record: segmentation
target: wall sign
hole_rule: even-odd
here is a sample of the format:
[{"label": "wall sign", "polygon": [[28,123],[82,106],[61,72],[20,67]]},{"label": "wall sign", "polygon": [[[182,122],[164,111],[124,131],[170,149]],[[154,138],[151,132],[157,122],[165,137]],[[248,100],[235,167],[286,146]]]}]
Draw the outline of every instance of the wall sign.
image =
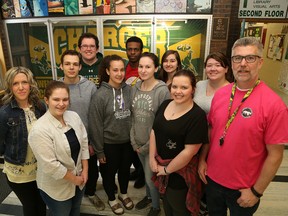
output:
[{"label": "wall sign", "polygon": [[240,0],[238,18],[263,18],[278,19],[282,19],[287,17],[287,14],[288,0]]},{"label": "wall sign", "polygon": [[218,18],[214,17],[213,20],[212,38],[212,40],[227,40],[228,33],[229,19],[230,18],[224,17]]}]

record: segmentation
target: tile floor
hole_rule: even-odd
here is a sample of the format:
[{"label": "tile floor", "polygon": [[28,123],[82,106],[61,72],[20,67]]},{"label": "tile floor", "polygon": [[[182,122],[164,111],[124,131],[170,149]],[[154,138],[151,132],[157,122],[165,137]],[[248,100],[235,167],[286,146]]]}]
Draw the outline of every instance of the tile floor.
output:
[{"label": "tile floor", "polygon": [[[288,198],[288,149],[286,149],[284,153],[284,158],[280,168],[277,173],[277,178],[271,183],[261,199],[261,203],[259,208],[255,215],[256,216],[288,216],[288,206],[287,202]],[[98,212],[94,207],[89,201],[88,198],[84,197],[81,208],[82,215],[90,216],[95,215],[105,215],[110,216],[114,215],[108,206],[107,201],[107,197],[103,189],[101,182],[99,182],[98,187],[98,194],[101,199],[106,202],[106,207],[104,211]],[[0,216],[9,216],[13,215],[18,216],[22,216],[21,212],[20,203],[13,191],[0,205]],[[128,193],[129,193],[132,200],[136,203],[144,197],[145,192],[144,188],[140,189],[135,189],[133,186],[133,182],[130,182],[129,189]],[[124,215],[131,215],[136,216],[147,215],[149,208],[139,211],[134,209],[130,211],[126,210]],[[164,216],[164,212],[162,211],[160,216]]]}]

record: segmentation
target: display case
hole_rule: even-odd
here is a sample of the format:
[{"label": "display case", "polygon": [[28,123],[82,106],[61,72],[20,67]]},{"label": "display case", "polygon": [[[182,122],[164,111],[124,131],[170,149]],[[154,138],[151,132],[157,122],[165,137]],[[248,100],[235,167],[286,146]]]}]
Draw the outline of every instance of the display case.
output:
[{"label": "display case", "polygon": [[77,44],[78,40],[82,33],[89,32],[96,34],[98,36],[100,43],[99,51],[104,55],[116,54],[126,59],[125,44],[126,40],[132,36],[137,36],[142,39],[144,46],[143,51],[153,52],[161,59],[162,55],[168,50],[172,49],[178,51],[180,55],[183,67],[189,69],[196,75],[197,79],[203,79],[204,60],[209,52],[211,37],[211,33],[212,15],[173,15],[143,15],[116,15],[94,16],[64,17],[13,19],[4,20],[4,25],[6,29],[6,37],[8,43],[10,60],[13,66],[22,65],[31,68],[39,85],[42,94],[48,82],[52,79],[58,79],[62,74],[60,68],[60,58],[63,52],[67,49],[73,49],[78,50]]}]

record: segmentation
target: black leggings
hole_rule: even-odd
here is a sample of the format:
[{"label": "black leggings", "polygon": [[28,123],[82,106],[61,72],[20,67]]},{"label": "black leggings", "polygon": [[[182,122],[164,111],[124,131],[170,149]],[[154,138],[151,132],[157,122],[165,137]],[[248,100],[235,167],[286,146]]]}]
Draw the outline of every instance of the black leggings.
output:
[{"label": "black leggings", "polygon": [[24,183],[16,183],[10,182],[6,176],[8,184],[13,191],[16,195],[22,204],[23,208],[23,212],[24,216],[46,216],[46,206],[40,195],[40,193],[38,189],[35,181]]},{"label": "black leggings", "polygon": [[115,181],[115,176],[118,172],[118,180],[121,194],[126,194],[128,186],[129,180],[130,168],[132,157],[133,150],[131,145],[129,141],[129,143],[119,144],[104,144],[104,151],[106,159],[106,164],[100,164],[100,170],[103,180],[103,186],[106,193],[108,197],[109,201],[115,200],[115,187],[114,189]]},{"label": "black leggings", "polygon": [[95,194],[96,190],[97,183],[99,176],[97,161],[97,156],[96,154],[92,156],[91,155],[89,160],[88,158],[88,181],[86,183],[85,191],[85,195],[93,196]]}]

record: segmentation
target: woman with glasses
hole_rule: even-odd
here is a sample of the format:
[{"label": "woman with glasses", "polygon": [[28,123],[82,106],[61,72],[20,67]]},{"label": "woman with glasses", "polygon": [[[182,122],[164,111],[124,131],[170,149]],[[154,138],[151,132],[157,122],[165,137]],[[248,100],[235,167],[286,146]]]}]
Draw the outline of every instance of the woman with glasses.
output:
[{"label": "woman with glasses", "polygon": [[36,179],[37,163],[34,155],[28,143],[28,135],[32,127],[38,119],[45,113],[46,109],[45,105],[39,100],[39,91],[36,83],[30,70],[24,67],[13,67],[6,72],[4,80],[4,88],[5,94],[2,99],[3,105],[0,110],[0,155],[4,155],[4,166],[3,171],[6,175],[8,184],[19,199],[23,207],[23,212],[24,216],[46,216],[46,206],[41,197],[36,184]]}]

